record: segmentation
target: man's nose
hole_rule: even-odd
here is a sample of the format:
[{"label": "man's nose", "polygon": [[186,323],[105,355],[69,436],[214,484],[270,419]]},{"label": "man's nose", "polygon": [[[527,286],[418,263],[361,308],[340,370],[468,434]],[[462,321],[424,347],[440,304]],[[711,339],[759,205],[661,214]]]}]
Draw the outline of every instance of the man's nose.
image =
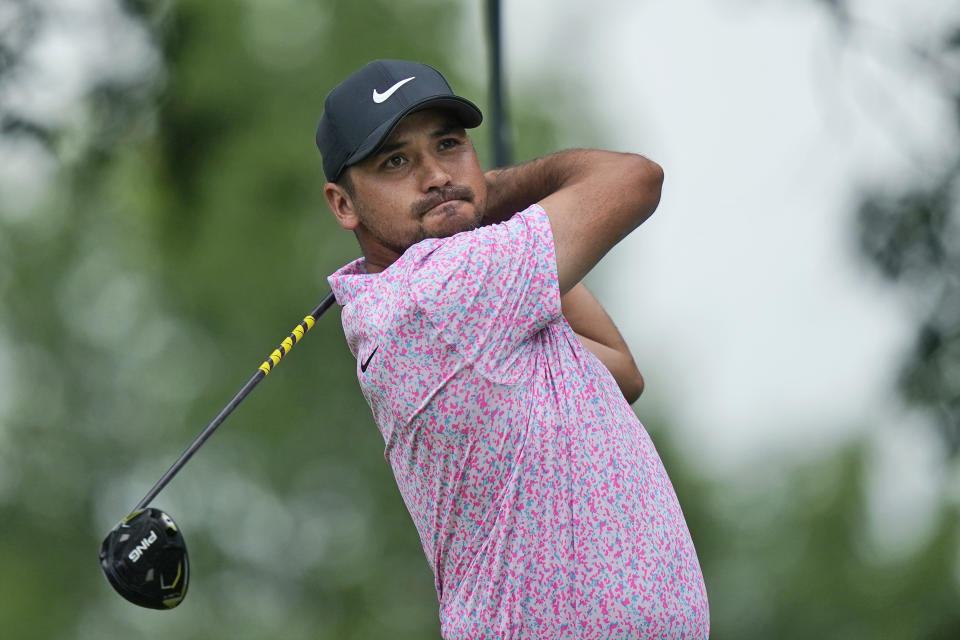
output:
[{"label": "man's nose", "polygon": [[422,172],[421,182],[423,191],[426,192],[433,188],[439,188],[450,184],[452,180],[450,173],[442,163],[431,155],[427,155],[422,162],[421,172]]}]

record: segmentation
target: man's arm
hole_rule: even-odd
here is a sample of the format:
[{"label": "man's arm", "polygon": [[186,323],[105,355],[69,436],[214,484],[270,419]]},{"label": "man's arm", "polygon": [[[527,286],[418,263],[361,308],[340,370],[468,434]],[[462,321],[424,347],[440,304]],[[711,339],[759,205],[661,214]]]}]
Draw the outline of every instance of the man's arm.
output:
[{"label": "man's arm", "polygon": [[659,165],[639,155],[592,150],[574,150],[554,154],[513,167],[486,172],[488,188],[485,217],[488,223],[500,221],[536,202],[542,206],[549,217],[553,233],[561,294],[565,294],[585,276],[610,249],[651,215],[659,203],[663,174]]},{"label": "man's arm", "polygon": [[602,362],[611,373],[627,401],[631,404],[638,399],[644,388],[644,381],[624,340],[611,319],[597,300],[583,284],[579,283],[561,297],[562,311],[564,316],[584,345],[589,350]]}]

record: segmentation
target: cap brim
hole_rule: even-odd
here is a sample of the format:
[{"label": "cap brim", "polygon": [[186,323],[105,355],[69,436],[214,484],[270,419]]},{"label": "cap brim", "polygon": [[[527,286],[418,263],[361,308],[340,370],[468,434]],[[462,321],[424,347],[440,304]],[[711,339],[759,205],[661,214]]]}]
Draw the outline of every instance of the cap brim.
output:
[{"label": "cap brim", "polygon": [[427,98],[412,105],[375,129],[369,135],[355,152],[348,157],[343,166],[344,169],[361,161],[376,151],[383,144],[403,118],[415,112],[430,109],[444,109],[454,113],[465,128],[473,128],[479,126],[482,121],[482,112],[470,101],[460,97],[447,95]]}]

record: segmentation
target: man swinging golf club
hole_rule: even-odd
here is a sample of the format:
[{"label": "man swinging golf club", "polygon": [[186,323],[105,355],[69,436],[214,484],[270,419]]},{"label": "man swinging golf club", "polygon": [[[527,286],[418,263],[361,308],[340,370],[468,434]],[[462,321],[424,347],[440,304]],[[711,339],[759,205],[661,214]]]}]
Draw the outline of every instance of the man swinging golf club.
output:
[{"label": "man swinging golf club", "polygon": [[385,442],[385,451],[435,577],[444,639],[509,638],[707,638],[709,629],[707,596],[696,553],[670,480],[647,433],[629,406],[642,392],[643,381],[624,342],[607,314],[580,282],[607,252],[651,215],[660,200],[661,167],[642,156],[591,150],[565,151],[513,167],[483,173],[467,130],[481,124],[481,112],[469,101],[454,94],[441,74],[430,66],[399,60],[378,60],[363,67],[329,92],[316,136],[326,178],[325,197],[340,226],[355,233],[364,256],[329,276],[362,388]]}]

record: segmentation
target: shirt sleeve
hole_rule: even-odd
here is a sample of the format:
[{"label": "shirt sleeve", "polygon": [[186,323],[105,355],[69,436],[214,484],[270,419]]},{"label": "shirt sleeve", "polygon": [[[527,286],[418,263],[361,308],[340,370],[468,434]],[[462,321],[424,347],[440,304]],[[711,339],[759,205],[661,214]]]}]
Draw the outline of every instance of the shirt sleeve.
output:
[{"label": "shirt sleeve", "polygon": [[440,338],[457,349],[470,362],[486,364],[494,370],[515,362],[518,349],[548,324],[562,316],[553,236],[548,217],[541,207],[534,205],[505,222],[486,226],[439,241],[412,266],[409,282],[412,296]]}]

